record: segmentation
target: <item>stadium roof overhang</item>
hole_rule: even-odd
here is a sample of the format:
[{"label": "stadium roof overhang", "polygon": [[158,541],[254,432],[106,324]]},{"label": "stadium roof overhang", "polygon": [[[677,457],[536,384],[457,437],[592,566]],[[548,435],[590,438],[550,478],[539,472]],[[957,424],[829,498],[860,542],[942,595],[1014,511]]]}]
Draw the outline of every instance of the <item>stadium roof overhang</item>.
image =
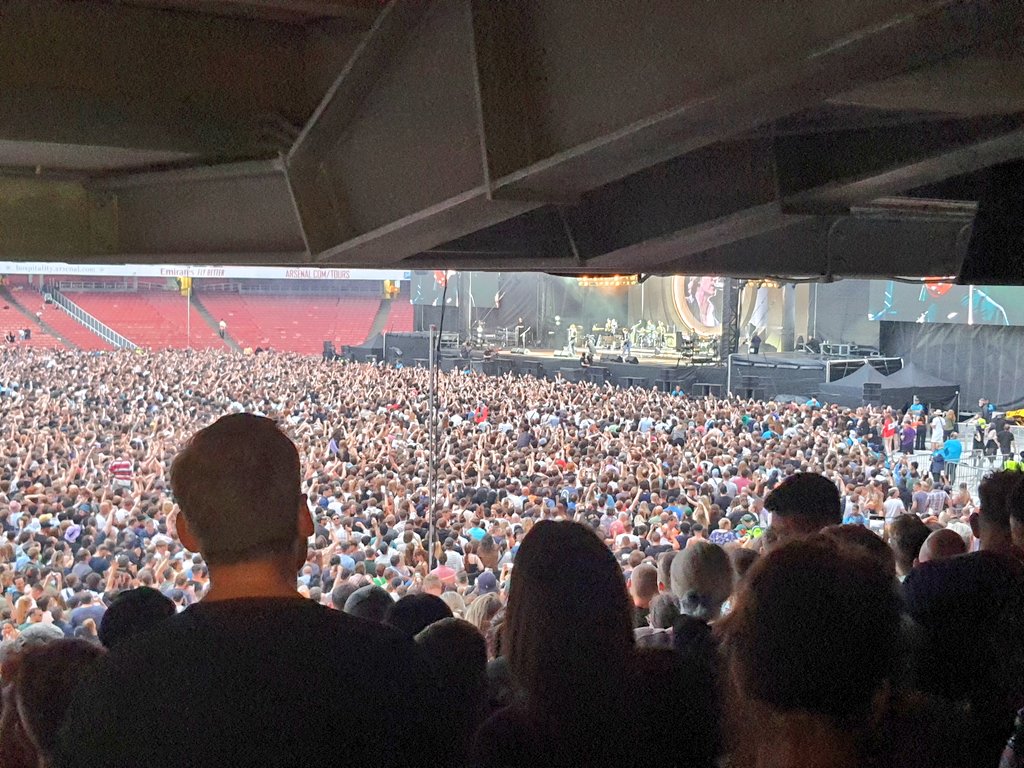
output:
[{"label": "stadium roof overhang", "polygon": [[[963,274],[977,208],[1014,200],[1024,151],[1024,17],[1020,0],[847,0],[824,3],[679,2],[675,0],[397,0],[386,5],[376,0],[123,0],[12,0],[0,6],[0,258],[96,261],[293,263],[381,268],[453,268],[589,273],[697,273],[818,278]],[[990,283],[1024,281],[1019,260],[984,264]]]}]

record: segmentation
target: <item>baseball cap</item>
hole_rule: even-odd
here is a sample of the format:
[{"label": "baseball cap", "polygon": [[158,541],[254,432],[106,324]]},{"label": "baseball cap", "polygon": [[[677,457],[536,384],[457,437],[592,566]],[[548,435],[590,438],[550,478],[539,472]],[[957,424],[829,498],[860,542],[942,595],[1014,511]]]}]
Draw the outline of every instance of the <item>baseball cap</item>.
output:
[{"label": "baseball cap", "polygon": [[478,594],[484,594],[497,592],[497,578],[491,571],[484,571],[477,579],[476,584]]}]

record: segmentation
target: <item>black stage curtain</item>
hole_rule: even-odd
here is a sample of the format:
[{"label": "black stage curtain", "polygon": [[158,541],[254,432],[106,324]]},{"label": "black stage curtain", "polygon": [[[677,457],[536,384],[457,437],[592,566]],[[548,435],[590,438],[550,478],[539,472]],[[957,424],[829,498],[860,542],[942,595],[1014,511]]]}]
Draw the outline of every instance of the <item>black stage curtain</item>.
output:
[{"label": "black stage curtain", "polygon": [[970,410],[976,405],[979,397],[986,397],[999,407],[1013,406],[1024,401],[1024,328],[982,325],[970,326],[958,324],[924,324],[882,321],[880,331],[882,354],[902,357],[928,373],[960,384],[962,409]]}]

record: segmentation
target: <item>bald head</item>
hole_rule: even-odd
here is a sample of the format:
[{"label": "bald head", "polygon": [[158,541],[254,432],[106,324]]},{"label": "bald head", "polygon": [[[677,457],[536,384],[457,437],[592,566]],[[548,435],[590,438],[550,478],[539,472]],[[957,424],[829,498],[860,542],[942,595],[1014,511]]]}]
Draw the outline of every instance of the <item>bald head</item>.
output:
[{"label": "bald head", "polygon": [[921,548],[918,558],[918,563],[925,563],[931,560],[940,560],[966,553],[966,548],[963,539],[958,533],[947,528],[933,532],[928,536]]},{"label": "bald head", "polygon": [[639,565],[632,571],[630,581],[630,590],[635,604],[641,607],[646,607],[658,592],[658,571],[656,567],[646,563]]}]

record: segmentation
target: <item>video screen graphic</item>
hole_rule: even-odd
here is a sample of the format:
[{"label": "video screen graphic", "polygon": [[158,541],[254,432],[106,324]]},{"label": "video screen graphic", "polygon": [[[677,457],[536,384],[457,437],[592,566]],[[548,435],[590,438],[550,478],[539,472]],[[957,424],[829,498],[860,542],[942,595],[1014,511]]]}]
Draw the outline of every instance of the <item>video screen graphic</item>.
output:
[{"label": "video screen graphic", "polygon": [[499,287],[500,274],[484,272],[461,272],[453,270],[425,270],[413,272],[411,279],[411,303],[419,305],[440,306],[443,301],[449,307],[457,307],[460,303],[460,295],[467,297],[473,307],[480,308],[494,308],[500,298]]},{"label": "video screen graphic", "polygon": [[902,322],[995,325],[1024,325],[1024,288],[1017,286],[992,286],[956,285],[948,282],[928,281],[919,284],[890,281],[872,281],[869,297],[869,319],[873,321],[885,320]]}]

